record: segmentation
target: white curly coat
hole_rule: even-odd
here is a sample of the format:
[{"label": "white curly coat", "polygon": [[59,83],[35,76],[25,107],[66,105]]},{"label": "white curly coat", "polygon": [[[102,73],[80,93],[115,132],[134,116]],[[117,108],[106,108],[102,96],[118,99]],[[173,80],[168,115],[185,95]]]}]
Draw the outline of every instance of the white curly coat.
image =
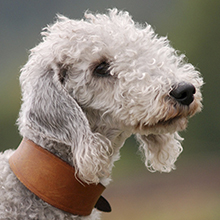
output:
[{"label": "white curly coat", "polygon": [[[101,183],[107,187],[111,179],[110,175],[114,162],[119,159],[119,151],[126,139],[134,133],[145,156],[145,164],[150,171],[157,171],[168,172],[175,168],[174,163],[182,150],[180,143],[181,139],[177,132],[186,128],[188,118],[201,110],[201,95],[200,88],[203,82],[199,72],[190,64],[186,63],[184,55],[180,55],[170,45],[166,37],[158,37],[149,24],[143,25],[135,23],[127,12],[119,11],[112,9],[106,14],[94,14],[86,12],[83,20],[72,20],[60,15],[55,23],[45,28],[42,33],[44,41],[32,49],[28,61],[21,71],[20,81],[22,90],[22,104],[18,121],[20,134],[55,154],[75,167],[81,180],[91,183]],[[100,219],[100,212],[93,208],[92,214],[86,217],[74,216],[57,209],[44,202],[24,187],[17,179],[9,168],[8,160],[14,151],[8,150],[0,155],[0,220],[11,220],[78,219],[93,220]],[[174,86],[181,82],[192,83],[196,89],[193,102],[188,106],[182,105],[168,95]]]}]

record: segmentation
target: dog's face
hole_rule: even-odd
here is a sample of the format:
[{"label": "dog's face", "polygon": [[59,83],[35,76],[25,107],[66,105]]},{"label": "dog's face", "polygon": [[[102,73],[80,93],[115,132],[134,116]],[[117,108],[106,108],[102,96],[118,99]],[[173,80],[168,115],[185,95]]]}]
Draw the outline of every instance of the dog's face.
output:
[{"label": "dog's face", "polygon": [[[91,166],[91,171],[86,171],[82,176],[91,180],[88,176],[97,168],[99,175],[103,175],[109,167],[104,170],[105,165],[109,162],[110,155],[114,154],[114,149],[117,145],[113,140],[117,140],[123,136],[123,132],[127,134],[137,134],[137,138],[145,152],[146,160],[146,166],[153,170],[170,171],[182,148],[179,142],[180,138],[176,132],[185,128],[189,117],[200,111],[202,106],[201,101],[202,99],[200,89],[203,83],[199,73],[192,65],[185,62],[183,55],[179,55],[170,45],[166,38],[159,38],[149,25],[142,27],[134,22],[127,12],[119,12],[113,8],[108,15],[85,14],[85,20],[73,20],[60,16],[56,23],[47,27],[43,34],[43,42],[31,50],[31,54],[28,62],[22,70],[20,79],[23,92],[23,103],[19,119],[21,134],[26,126],[49,138],[72,146],[73,154],[82,155],[75,159],[74,164],[78,170],[88,169],[88,164],[95,159],[83,158],[86,153],[97,156],[97,164]],[[78,142],[88,145],[88,149],[84,150],[77,148]],[[93,146],[100,143],[99,147],[89,147],[89,144]],[[192,90],[185,90],[186,86]],[[120,139],[120,145],[124,142]]]},{"label": "dog's face", "polygon": [[[51,46],[51,54],[60,51],[59,58],[55,57],[57,63],[60,63],[60,79],[67,90],[77,101],[84,110],[91,109],[107,116],[119,126],[130,130],[134,133],[149,134],[167,133],[181,130],[185,128],[189,117],[201,110],[201,95],[200,88],[203,83],[199,73],[191,64],[187,64],[184,60],[184,56],[177,53],[170,45],[166,38],[158,38],[149,25],[145,27],[141,27],[134,23],[128,15],[122,13],[116,14],[112,12],[109,17],[105,16],[100,16],[86,15],[87,21],[75,21],[63,18],[46,32],[47,37],[47,41],[54,41],[55,36],[59,42]],[[181,103],[169,94],[175,87],[182,83],[189,83],[194,86],[195,90],[192,103],[185,105]],[[68,40],[64,43],[65,36]]]}]

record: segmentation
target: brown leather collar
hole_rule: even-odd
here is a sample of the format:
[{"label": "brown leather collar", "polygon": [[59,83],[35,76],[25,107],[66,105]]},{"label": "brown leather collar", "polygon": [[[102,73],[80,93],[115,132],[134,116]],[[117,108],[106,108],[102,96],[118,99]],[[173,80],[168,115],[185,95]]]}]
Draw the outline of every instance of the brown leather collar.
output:
[{"label": "brown leather collar", "polygon": [[56,156],[29,140],[23,139],[18,148],[10,158],[9,161],[11,169],[20,181],[31,191],[41,199],[55,207],[67,212],[77,215],[85,216],[90,214],[93,208],[95,207],[101,211],[111,212],[111,208],[109,204],[101,195],[105,188],[101,183],[97,184],[89,184],[79,181],[75,175],[75,169],[71,166]]}]

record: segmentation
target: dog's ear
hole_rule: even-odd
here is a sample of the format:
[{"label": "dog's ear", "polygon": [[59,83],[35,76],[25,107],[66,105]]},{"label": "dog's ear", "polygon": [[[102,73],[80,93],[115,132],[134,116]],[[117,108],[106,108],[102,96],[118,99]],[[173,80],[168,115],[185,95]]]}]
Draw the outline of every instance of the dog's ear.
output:
[{"label": "dog's ear", "polygon": [[101,177],[109,175],[110,171],[110,159],[112,152],[110,141],[99,133],[92,133],[89,123],[84,113],[78,104],[63,87],[63,85],[67,73],[67,69],[63,69],[60,64],[44,73],[35,73],[35,79],[28,68],[29,73],[27,73],[27,68],[23,70],[20,79],[23,92],[23,102],[19,119],[21,124],[25,122],[26,124],[19,127],[26,127],[36,134],[48,139],[71,146],[73,157],[73,163],[80,179],[89,183],[98,183]]},{"label": "dog's ear", "polygon": [[183,139],[179,136],[177,132],[176,132],[172,134],[162,134],[154,135],[152,134],[147,136],[138,134],[137,133],[136,137],[140,144],[140,151],[144,154],[145,158],[145,164],[147,168],[151,171],[169,172],[173,169],[175,169],[175,165],[174,164],[177,158],[182,151],[182,147],[180,143]]}]

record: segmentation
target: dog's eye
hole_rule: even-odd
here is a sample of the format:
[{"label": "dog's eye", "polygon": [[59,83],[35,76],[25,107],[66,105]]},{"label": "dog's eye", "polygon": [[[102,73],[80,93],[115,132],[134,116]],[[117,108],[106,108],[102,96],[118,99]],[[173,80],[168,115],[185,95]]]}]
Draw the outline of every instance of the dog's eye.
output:
[{"label": "dog's eye", "polygon": [[107,62],[103,62],[101,63],[97,66],[96,67],[93,72],[94,74],[101,77],[105,77],[110,76],[109,64]]}]

